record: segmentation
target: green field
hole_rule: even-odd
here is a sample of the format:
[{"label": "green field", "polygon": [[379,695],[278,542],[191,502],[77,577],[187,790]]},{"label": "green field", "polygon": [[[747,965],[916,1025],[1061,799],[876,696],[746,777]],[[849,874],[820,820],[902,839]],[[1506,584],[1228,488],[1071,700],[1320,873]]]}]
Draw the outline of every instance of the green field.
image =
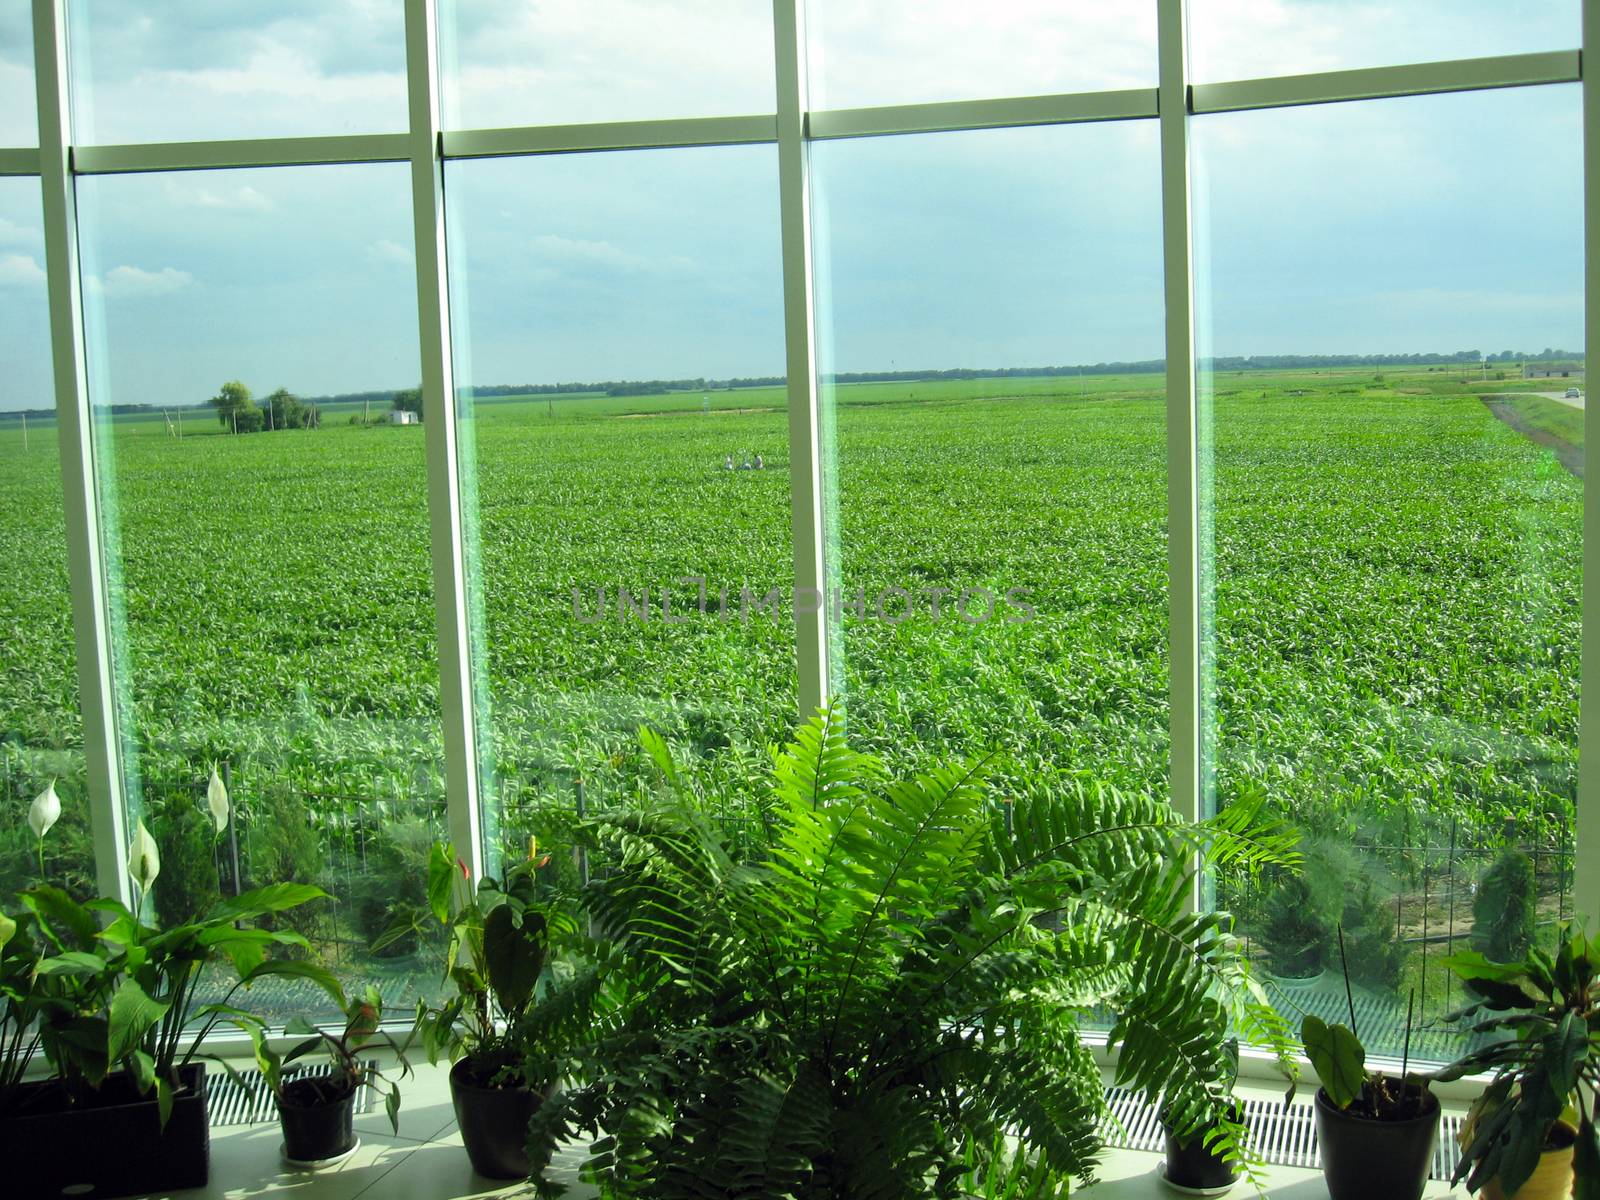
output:
[{"label": "green field", "polygon": [[[1374,372],[1232,373],[1205,382],[1210,433],[1212,762],[1219,802],[1259,787],[1323,846],[1385,845],[1370,871],[1408,935],[1489,860],[1446,861],[1443,847],[1531,843],[1548,849],[1540,902],[1556,903],[1576,784],[1582,486],[1549,450],[1495,418],[1478,394],[1534,388],[1447,371]],[[124,719],[149,806],[186,805],[212,759],[228,760],[245,821],[309,824],[321,851],[251,841],[243,856],[332,876],[346,906],[334,938],[359,947],[365,894],[441,825],[443,782],[422,429],[356,426],[330,411],[321,430],[228,437],[193,414],[176,441],[160,419],[119,420],[100,430],[129,691]],[[1005,786],[1166,790],[1168,708],[1165,418],[1159,375],[837,386],[828,390],[836,443],[835,561],[845,596],[861,588],[868,616],[842,615],[842,680],[860,736],[894,760],[998,748]],[[780,388],[749,391],[643,397],[546,396],[481,402],[470,427],[485,778],[512,839],[526,834],[529,804],[572,799],[580,776],[592,804],[623,799],[650,784],[633,733],[642,720],[664,727],[712,791],[756,774],[794,717],[793,625],[787,611],[737,618],[739,590],[792,585],[786,402]],[[31,861],[24,800],[54,773],[70,809],[55,853],[82,855],[81,770],[54,429],[35,425],[27,453],[10,424],[0,429],[0,624],[7,666],[0,693],[7,862]],[[1028,589],[1031,621],[932,616],[929,588]],[[1520,396],[1528,421],[1581,446],[1581,414]],[[597,588],[649,591],[651,619],[594,615]],[[677,614],[694,599],[684,575],[708,580],[711,610],[674,625],[659,620],[663,585]],[[878,620],[875,599],[901,587],[917,606],[909,620]],[[760,452],[768,469],[726,472],[723,456]],[[1257,895],[1232,896],[1250,921],[1265,920]]]}]

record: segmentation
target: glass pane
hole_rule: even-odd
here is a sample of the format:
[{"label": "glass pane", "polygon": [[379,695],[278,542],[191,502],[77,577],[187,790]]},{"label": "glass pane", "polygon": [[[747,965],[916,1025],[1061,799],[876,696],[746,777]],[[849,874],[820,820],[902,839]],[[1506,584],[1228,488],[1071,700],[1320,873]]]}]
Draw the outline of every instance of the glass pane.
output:
[{"label": "glass pane", "polygon": [[1192,77],[1201,81],[1220,81],[1579,48],[1581,41],[1579,0],[1410,0],[1403,4],[1365,0],[1209,0],[1189,6]]},{"label": "glass pane", "polygon": [[771,113],[776,105],[770,0],[695,0],[667,5],[651,0],[554,0],[536,5],[442,0],[440,13],[445,125],[455,129]]},{"label": "glass pane", "polygon": [[[89,820],[69,590],[61,476],[50,359],[40,191],[36,178],[0,178],[0,647],[4,647],[0,677],[0,897],[23,888],[43,880],[88,899],[96,890]],[[41,842],[28,823],[33,801],[53,785],[61,813]]]},{"label": "glass pane", "polygon": [[[314,954],[351,981],[377,981],[398,1010],[413,983],[433,984],[443,964],[409,938],[374,956],[368,946],[393,920],[423,911],[427,847],[446,827],[422,429],[388,422],[396,390],[416,386],[418,363],[407,169],[399,164],[83,178],[79,185],[90,373],[107,538],[131,791],[164,854],[154,905],[161,920],[180,918],[221,892],[287,880],[318,883],[334,896],[290,918],[314,942]],[[219,836],[202,805],[212,764],[226,776],[236,817]],[[307,988],[259,986],[250,1000],[280,1019],[318,998]]]},{"label": "glass pane", "polygon": [[1153,0],[1130,4],[1009,3],[997,5],[974,4],[967,0],[882,0],[868,5],[852,0],[814,0],[807,7],[811,107],[821,109],[1151,87],[1157,83],[1156,6]]},{"label": "glass pane", "polygon": [[636,735],[641,723],[660,729],[711,795],[729,803],[766,767],[765,745],[790,733],[796,712],[792,555],[775,150],[762,146],[455,162],[447,166],[458,387],[463,391],[464,480],[477,499],[473,555],[483,768],[492,840],[524,849],[536,805],[614,802],[655,777]]},{"label": "glass pane", "polygon": [[854,730],[892,759],[917,761],[999,747],[1013,787],[1052,786],[1079,779],[1164,795],[1167,786],[1168,718],[1163,317],[1156,126],[1142,122],[827,142],[815,147],[821,363],[835,439],[836,621],[842,630],[843,684]]},{"label": "glass pane", "polygon": [[[1415,988],[1419,1020],[1412,1055],[1447,1060],[1459,1047],[1438,1026],[1463,993],[1438,963],[1447,952],[1475,946],[1501,957],[1552,937],[1556,921],[1571,913],[1573,818],[1577,778],[1582,517],[1583,331],[1579,89],[1562,86],[1197,118],[1202,296],[1212,443],[1212,755],[1218,806],[1257,791],[1304,830],[1309,866],[1303,877],[1256,888],[1220,880],[1221,902],[1239,913],[1287,1014],[1345,1012],[1337,937],[1340,923],[1369,1051],[1400,1054],[1408,994]],[[1466,163],[1513,156],[1547,163],[1539,182],[1469,171]]]},{"label": "glass pane", "polygon": [[38,145],[37,104],[33,59],[31,5],[28,0],[0,0],[0,146],[34,146]]},{"label": "glass pane", "polygon": [[305,136],[400,131],[407,126],[403,4],[287,4],[245,0],[227,4],[201,3],[130,5],[117,0],[73,0],[70,10],[74,117],[77,140],[83,144]]}]

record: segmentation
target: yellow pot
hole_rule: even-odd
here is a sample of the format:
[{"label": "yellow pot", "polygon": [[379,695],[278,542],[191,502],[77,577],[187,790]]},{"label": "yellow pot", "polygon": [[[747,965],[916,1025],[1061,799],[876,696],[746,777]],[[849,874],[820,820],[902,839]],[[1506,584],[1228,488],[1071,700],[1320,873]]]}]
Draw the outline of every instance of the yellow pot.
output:
[{"label": "yellow pot", "polygon": [[1572,1195],[1574,1177],[1572,1164],[1573,1148],[1569,1145],[1563,1148],[1542,1153],[1538,1165],[1533,1174],[1513,1197],[1507,1197],[1501,1187],[1498,1177],[1492,1179],[1480,1193],[1482,1200],[1564,1200]]}]

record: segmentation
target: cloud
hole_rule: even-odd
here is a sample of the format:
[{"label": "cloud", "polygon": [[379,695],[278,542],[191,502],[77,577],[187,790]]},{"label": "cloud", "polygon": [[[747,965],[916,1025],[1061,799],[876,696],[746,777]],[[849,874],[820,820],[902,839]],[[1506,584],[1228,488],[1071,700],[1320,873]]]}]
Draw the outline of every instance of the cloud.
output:
[{"label": "cloud", "polygon": [[0,255],[0,286],[10,285],[27,286],[42,284],[45,279],[45,273],[35,259],[28,255],[16,254]]},{"label": "cloud", "polygon": [[128,265],[121,265],[108,270],[99,285],[100,292],[107,297],[120,299],[153,297],[170,294],[191,285],[194,281],[189,273],[168,266],[152,272]]},{"label": "cloud", "polygon": [[413,261],[413,254],[411,249],[389,239],[380,239],[366,246],[365,253],[368,260],[375,263],[410,266]]},{"label": "cloud", "polygon": [[627,251],[608,241],[566,237],[552,234],[534,236],[531,243],[536,254],[549,265],[559,268],[570,267],[581,270],[604,269],[619,273],[642,274],[662,274],[686,271],[695,267],[694,260],[681,255],[645,256]]},{"label": "cloud", "polygon": [[190,186],[169,182],[167,189],[168,198],[175,204],[214,210],[263,212],[272,210],[274,205],[271,199],[252,186],[244,185],[216,189]]}]

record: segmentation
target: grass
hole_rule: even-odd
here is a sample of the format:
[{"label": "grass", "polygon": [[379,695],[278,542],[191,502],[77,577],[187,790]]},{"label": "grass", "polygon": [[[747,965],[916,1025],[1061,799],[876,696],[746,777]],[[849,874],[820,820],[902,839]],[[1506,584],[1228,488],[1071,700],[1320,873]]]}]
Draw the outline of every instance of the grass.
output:
[{"label": "grass", "polygon": [[[1570,839],[1576,772],[1582,486],[1547,451],[1494,418],[1479,395],[1523,388],[1452,371],[1229,372],[1204,381],[1209,432],[1208,741],[1218,801],[1258,788],[1320,838],[1408,847]],[[1161,376],[853,384],[828,388],[835,441],[837,585],[867,611],[841,613],[840,680],[862,739],[897,762],[998,749],[1005,786],[1167,790],[1169,706],[1165,399]],[[473,568],[484,778],[512,841],[526,835],[529,805],[572,801],[581,777],[591,804],[626,800],[653,786],[634,734],[641,721],[661,726],[717,792],[758,774],[794,718],[793,622],[787,610],[737,618],[739,589],[788,589],[793,579],[785,396],[773,388],[641,397],[506,397],[477,404],[465,454],[476,482]],[[372,838],[399,819],[439,824],[444,792],[422,429],[356,426],[327,413],[323,430],[231,438],[197,417],[175,441],[160,420],[119,420],[101,432],[127,695],[121,719],[150,800],[192,794],[212,758],[230,759],[244,813],[270,780],[316,796],[311,815],[340,872],[360,872]],[[31,862],[24,801],[51,774],[63,776],[62,855],[87,854],[60,492],[52,429],[38,425],[25,454],[16,428],[0,436],[0,632],[7,647],[0,711],[8,788],[0,853]],[[963,588],[1024,589],[1035,619],[967,621],[951,605]],[[1581,414],[1529,395],[1514,402],[1536,428],[1581,439]],[[696,597],[690,575],[708,580],[710,610],[673,625],[659,619],[662,587],[681,616]],[[1410,888],[1428,853],[1384,867],[1391,890]],[[617,588],[648,594],[651,621],[615,613]],[[768,470],[726,472],[722,462],[760,451]],[[593,617],[598,587],[608,589],[608,617]],[[735,602],[730,619],[717,616],[719,588]]]}]

